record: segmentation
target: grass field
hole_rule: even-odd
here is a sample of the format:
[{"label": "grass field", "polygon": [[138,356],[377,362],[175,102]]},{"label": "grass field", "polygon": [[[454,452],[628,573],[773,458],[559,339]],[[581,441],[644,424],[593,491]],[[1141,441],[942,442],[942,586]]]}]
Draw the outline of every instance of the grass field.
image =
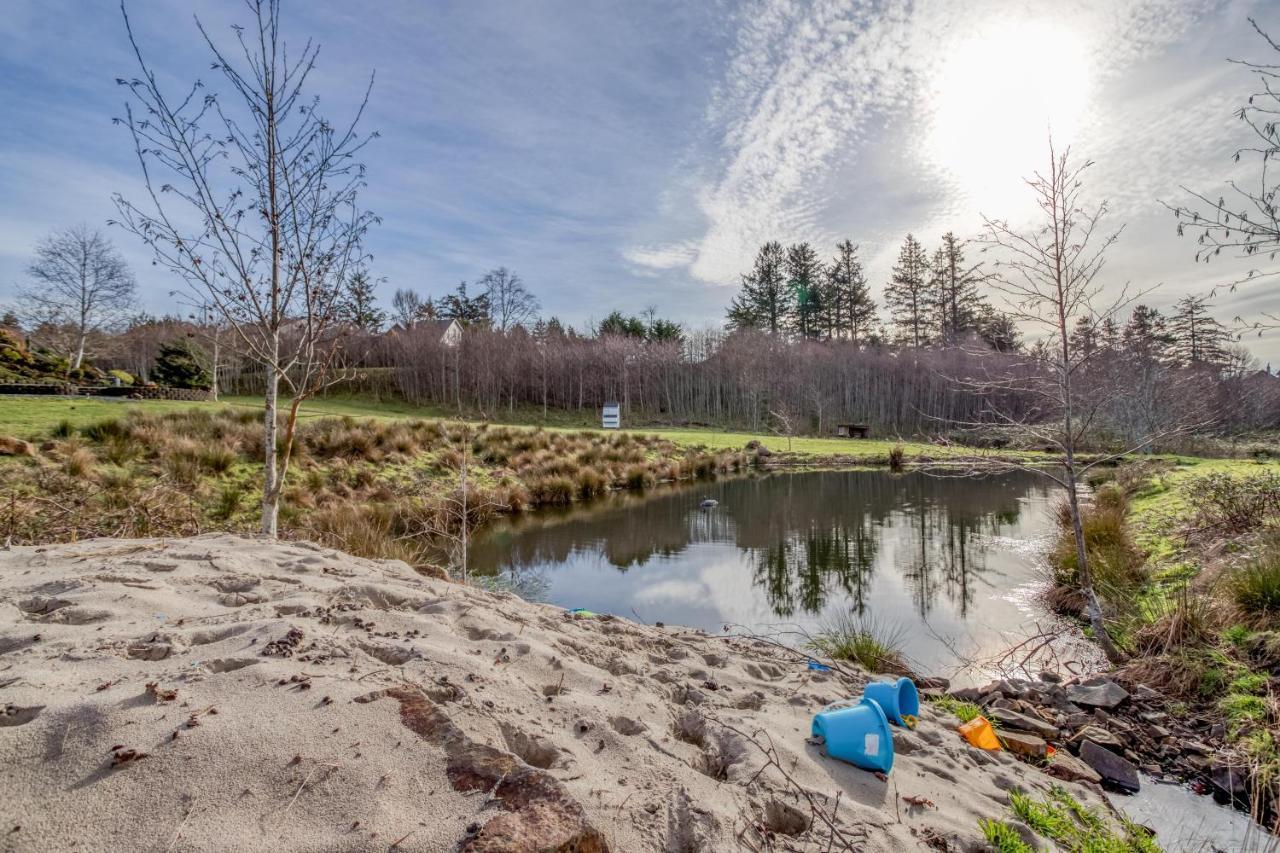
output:
[{"label": "grass field", "polygon": [[[27,439],[42,438],[63,420],[79,427],[134,409],[159,413],[192,409],[261,409],[261,399],[254,397],[225,397],[217,404],[164,401],[137,401],[101,398],[22,396],[0,398],[0,434]],[[853,440],[834,438],[795,437],[790,441],[792,453],[818,458],[839,457],[852,460],[885,461],[894,445],[902,445],[907,456],[945,457],[974,451],[919,442],[884,439]],[[426,408],[395,401],[377,402],[346,397],[308,400],[301,409],[303,417],[343,416],[386,419],[457,419],[439,407]],[[684,446],[703,446],[710,450],[739,449],[754,438],[775,452],[787,451],[789,442],[786,437],[768,433],[755,434],[743,432],[696,428],[657,428],[623,430],[658,436]],[[589,428],[585,423],[573,423],[561,415],[544,428],[553,431],[565,431]],[[516,412],[525,420],[505,421],[514,425],[539,426],[540,412]]]}]

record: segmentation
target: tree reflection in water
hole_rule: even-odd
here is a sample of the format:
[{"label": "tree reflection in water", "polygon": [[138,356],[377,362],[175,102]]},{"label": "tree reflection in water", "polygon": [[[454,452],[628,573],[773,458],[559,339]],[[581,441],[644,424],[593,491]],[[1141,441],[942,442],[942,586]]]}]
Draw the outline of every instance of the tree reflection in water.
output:
[{"label": "tree reflection in water", "polygon": [[[622,572],[654,562],[679,561],[694,546],[705,543],[734,547],[751,568],[751,581],[777,617],[819,613],[832,596],[844,596],[859,616],[866,610],[878,572],[894,572],[905,582],[916,614],[926,618],[941,596],[961,618],[966,616],[977,592],[990,585],[986,578],[991,538],[1018,523],[1023,499],[1045,488],[1032,474],[1012,473],[976,478],[937,477],[921,472],[894,475],[880,470],[782,474],[722,481],[693,488],[656,490],[647,496],[617,495],[586,505],[532,514],[501,524],[474,544],[471,570],[487,574],[551,571],[576,555],[595,554]],[[700,510],[697,503],[707,495],[720,501],[714,510]]]}]

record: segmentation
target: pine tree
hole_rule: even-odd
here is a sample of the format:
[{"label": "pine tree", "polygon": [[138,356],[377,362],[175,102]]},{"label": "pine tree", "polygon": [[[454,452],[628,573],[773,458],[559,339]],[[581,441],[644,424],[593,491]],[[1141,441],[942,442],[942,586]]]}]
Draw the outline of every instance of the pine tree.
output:
[{"label": "pine tree", "polygon": [[899,339],[917,348],[928,343],[931,311],[929,285],[931,274],[927,255],[924,247],[909,233],[900,251],[897,265],[893,266],[891,282],[885,288],[885,301],[890,311],[893,324],[897,327]]},{"label": "pine tree", "polygon": [[481,326],[489,323],[490,309],[488,297],[484,294],[473,297],[467,295],[467,282],[461,281],[455,291],[441,298],[438,305],[439,316],[444,319],[455,319],[465,326]]},{"label": "pine tree", "polygon": [[343,297],[340,315],[342,319],[365,331],[379,332],[386,319],[386,314],[377,307],[375,288],[376,284],[362,269],[349,278]]},{"label": "pine tree", "polygon": [[1171,339],[1165,318],[1159,311],[1144,305],[1136,305],[1133,310],[1129,319],[1120,334],[1121,347],[1128,354],[1145,360],[1162,362],[1167,359]]},{"label": "pine tree", "polygon": [[977,330],[984,302],[976,285],[981,280],[980,265],[966,266],[962,242],[951,231],[942,236],[942,245],[934,254],[930,285],[932,292],[931,307],[936,328],[943,341],[954,342],[967,333]]},{"label": "pine tree", "polygon": [[188,338],[178,338],[160,346],[150,377],[159,385],[175,388],[209,388],[210,378],[206,365],[209,359],[204,351]]},{"label": "pine tree", "polygon": [[849,239],[837,244],[837,254],[827,269],[828,285],[828,310],[831,320],[832,336],[838,338],[846,336],[855,343],[863,342],[870,336],[876,316],[875,302],[871,299],[868,286],[861,263],[857,257],[857,248]]},{"label": "pine tree", "polygon": [[1010,315],[996,310],[988,304],[984,303],[980,310],[977,326],[978,335],[996,352],[1014,352],[1021,348],[1021,336],[1015,321]]},{"label": "pine tree", "polygon": [[807,241],[790,246],[786,251],[785,269],[791,309],[789,318],[791,330],[800,337],[809,339],[820,337],[822,332],[824,270],[815,250]]},{"label": "pine tree", "polygon": [[1169,328],[1172,341],[1172,356],[1180,366],[1208,366],[1221,367],[1228,362],[1228,354],[1225,348],[1230,336],[1228,332],[1208,311],[1207,298],[1188,295],[1177,303]]},{"label": "pine tree", "polygon": [[785,288],[785,252],[780,242],[772,241],[762,245],[757,254],[752,271],[742,276],[742,284],[740,294],[732,300],[728,313],[729,326],[736,329],[754,328],[776,334],[784,330],[788,312]]}]

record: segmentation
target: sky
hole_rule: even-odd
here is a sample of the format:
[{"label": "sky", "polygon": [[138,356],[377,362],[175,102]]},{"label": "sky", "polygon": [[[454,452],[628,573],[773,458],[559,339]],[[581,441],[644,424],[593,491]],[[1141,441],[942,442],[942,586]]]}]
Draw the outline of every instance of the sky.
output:
[{"label": "sky", "polygon": [[[1228,179],[1255,176],[1257,169],[1232,158],[1249,136],[1234,113],[1257,85],[1247,70],[1230,59],[1277,60],[1247,19],[1280,32],[1280,0],[1062,0],[1058,2],[793,0],[381,0],[371,3],[284,0],[285,37],[296,44],[313,37],[322,47],[311,89],[334,121],[349,117],[376,71],[365,128],[381,134],[364,152],[369,176],[363,203],[382,218],[367,240],[384,302],[400,286],[437,296],[500,265],[515,269],[542,302],[543,313],[580,326],[617,309],[636,314],[650,307],[692,329],[719,323],[760,242],[810,240],[828,257],[845,237],[858,244],[877,298],[908,231],[931,248],[948,229],[967,239],[979,235],[983,215],[1027,223],[1032,212],[1023,178],[1047,164],[1047,135],[1094,164],[1086,174],[1086,197],[1110,203],[1109,223],[1123,229],[1104,274],[1109,289],[1149,290],[1143,301],[1166,309],[1185,293],[1214,294],[1214,311],[1224,321],[1280,313],[1280,282],[1222,287],[1270,259],[1195,261],[1194,239],[1178,236],[1168,205],[1188,202],[1183,186],[1217,197]],[[55,228],[84,222],[105,229],[135,269],[142,309],[173,312],[181,282],[155,267],[137,238],[111,226],[113,191],[135,199],[143,189],[128,133],[111,120],[123,114],[124,93],[114,81],[137,74],[118,4],[109,0],[5,0],[0,33],[0,303],[21,293],[35,242]],[[225,43],[248,14],[240,0],[127,0],[144,52],[173,92],[197,78],[218,87],[194,17]],[[1280,368],[1280,330],[1243,339],[1256,355]]]}]

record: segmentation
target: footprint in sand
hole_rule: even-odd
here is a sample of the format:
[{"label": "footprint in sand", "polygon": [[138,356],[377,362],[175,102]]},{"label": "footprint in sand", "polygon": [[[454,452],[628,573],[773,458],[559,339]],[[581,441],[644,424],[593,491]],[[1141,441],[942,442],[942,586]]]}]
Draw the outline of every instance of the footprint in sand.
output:
[{"label": "footprint in sand", "polygon": [[40,714],[44,706],[21,707],[11,704],[0,705],[0,727],[9,727],[23,725],[32,721]]}]

